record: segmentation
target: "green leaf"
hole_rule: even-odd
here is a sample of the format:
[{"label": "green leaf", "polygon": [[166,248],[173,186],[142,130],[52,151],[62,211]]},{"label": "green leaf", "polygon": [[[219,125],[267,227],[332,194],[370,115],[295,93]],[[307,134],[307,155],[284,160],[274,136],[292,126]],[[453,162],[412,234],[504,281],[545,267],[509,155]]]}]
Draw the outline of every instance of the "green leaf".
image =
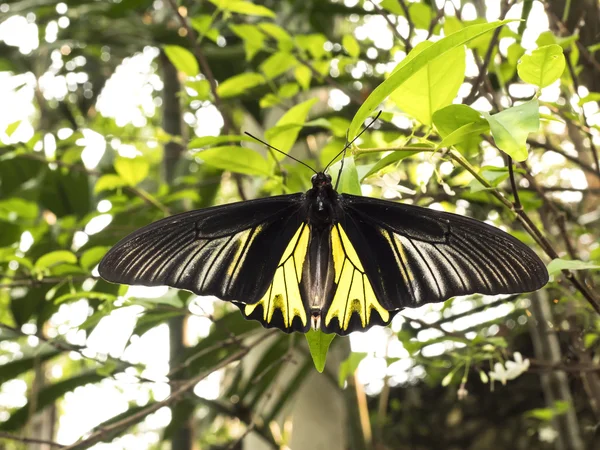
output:
[{"label": "green leaf", "polygon": [[272,55],[260,64],[260,69],[267,79],[272,79],[286,72],[293,67],[298,64],[297,60],[291,53],[280,51]]},{"label": "green leaf", "polygon": [[380,6],[384,9],[396,15],[403,16],[405,15],[403,10],[398,0],[383,0],[380,2]]},{"label": "green leaf", "polygon": [[550,408],[539,408],[530,410],[525,413],[525,417],[530,417],[544,421],[551,421],[557,416],[565,414],[570,408],[570,403],[565,401],[555,401],[553,406]]},{"label": "green leaf", "polygon": [[199,36],[204,36],[210,39],[215,43],[220,34],[217,29],[211,27],[213,21],[210,15],[205,14],[196,16],[190,19],[190,23],[193,28],[197,31]]},{"label": "green leaf", "polygon": [[9,137],[14,133],[21,123],[23,121],[19,120],[14,122],[13,122],[8,125],[7,126],[5,130],[5,134]]},{"label": "green leaf", "polygon": [[328,172],[332,177],[332,182],[333,186],[338,186],[337,191],[341,193],[347,193],[355,195],[362,195],[358,174],[353,157],[346,157],[343,161],[343,169],[339,183],[337,183],[337,179],[342,162],[341,160],[330,166]]},{"label": "green leaf", "polygon": [[356,113],[352,121],[349,131],[349,136],[352,137],[356,136],[360,128],[365,121],[379,106],[387,97],[413,75],[428,64],[431,61],[485,33],[512,21],[513,20],[506,20],[483,24],[479,24],[466,27],[436,42],[414,57],[411,61],[395,72],[386,80],[379,85],[369,96]]},{"label": "green leaf", "polygon": [[588,333],[584,335],[583,343],[584,341],[584,348],[587,349],[591,348],[600,338],[600,336],[596,333]]},{"label": "green leaf", "polygon": [[[576,42],[579,38],[579,34],[574,34],[570,36],[560,37],[556,36],[550,31],[546,31],[541,33],[536,41],[537,46],[541,47],[553,44],[557,44],[561,46],[564,50],[568,50],[571,45]],[[590,52],[594,53],[591,48],[589,48]]]},{"label": "green leaf", "polygon": [[276,40],[278,44],[278,47],[280,50],[288,52],[292,50],[294,46],[293,40],[290,34],[281,27],[273,23],[266,22],[262,22],[257,25],[262,31],[270,36]]},{"label": "green leaf", "polygon": [[278,95],[281,97],[286,98],[290,98],[294,96],[298,93],[299,89],[299,87],[297,83],[293,82],[289,83],[286,83],[281,86],[278,91]]},{"label": "green leaf", "polygon": [[436,147],[441,148],[452,146],[456,146],[458,150],[465,154],[469,153],[470,149],[477,148],[481,139],[478,135],[489,132],[489,125],[486,119],[477,111],[466,105],[453,104],[439,110],[433,114],[433,122],[440,135],[443,139]]},{"label": "green leaf", "polygon": [[539,104],[537,99],[533,99],[527,102],[500,112],[494,115],[484,114],[490,126],[491,133],[497,146],[516,161],[524,161],[528,158],[528,153],[526,145],[526,140],[529,134],[538,130],[540,125],[539,118]]},{"label": "green leaf", "polygon": [[[440,109],[451,104],[464,80],[465,70],[465,49],[462,45],[449,51],[428,63],[407,80],[391,94],[391,99],[404,111],[411,115],[424,124],[431,125],[433,114]],[[421,53],[435,43],[424,41],[416,46],[402,62],[397,66],[396,71],[400,70]]]},{"label": "green leaf", "polygon": [[139,157],[133,158],[117,157],[114,162],[114,166],[117,173],[126,184],[130,186],[135,186],[145,179],[149,171],[149,163],[143,158]]},{"label": "green leaf", "polygon": [[168,58],[178,71],[185,73],[189,77],[193,77],[199,75],[199,67],[195,57],[188,49],[175,45],[167,45],[162,48]]},{"label": "green leaf", "polygon": [[[368,177],[378,172],[384,168],[390,165],[412,156],[416,154],[421,153],[421,151],[391,151],[393,152],[381,159],[363,176],[363,180]],[[429,145],[427,148],[431,148]]]},{"label": "green leaf", "polygon": [[119,176],[115,174],[107,174],[100,177],[97,181],[94,188],[94,192],[97,193],[107,190],[113,190],[127,185],[127,183]]},{"label": "green leaf", "polygon": [[343,46],[349,55],[354,58],[358,58],[360,55],[360,46],[358,42],[352,34],[344,34],[342,41]]},{"label": "green leaf", "polygon": [[40,271],[44,270],[56,265],[65,263],[72,264],[77,264],[77,257],[71,251],[65,250],[56,250],[39,257],[34,266],[34,270]]},{"label": "green leaf", "polygon": [[237,96],[244,93],[248,90],[257,86],[264,84],[266,81],[263,75],[252,72],[247,72],[232,77],[219,84],[217,91],[220,97],[225,98]]},{"label": "green leaf", "polygon": [[600,269],[600,265],[595,263],[587,262],[579,260],[567,260],[558,258],[553,260],[548,264],[547,269],[550,275],[555,275],[564,270],[595,270]]},{"label": "green leaf", "polygon": [[[507,168],[501,167],[485,166],[481,168],[479,175],[486,179],[493,187],[497,186],[503,181],[507,179],[509,175]],[[469,185],[471,193],[479,192],[488,189],[484,186],[476,179],[472,179]]]},{"label": "green leaf", "polygon": [[[588,102],[596,102],[600,101],[600,93],[598,92],[590,92],[584,97],[580,98],[579,102],[578,100],[578,105],[581,106]],[[563,122],[557,119],[556,119],[554,119],[560,121],[558,122]]]},{"label": "green leaf", "polygon": [[255,25],[244,24],[238,25],[232,24],[228,27],[244,41],[244,46],[246,54],[246,58],[248,61],[252,60],[255,54],[263,48],[265,39],[266,37],[260,29]]},{"label": "green leaf", "polygon": [[345,380],[350,376],[354,374],[362,360],[367,357],[367,353],[352,352],[346,360],[341,363],[339,368],[338,383],[341,389],[343,388]]},{"label": "green leaf", "polygon": [[53,212],[56,216],[61,218],[70,215],[76,215],[80,217],[90,212],[92,207],[90,199],[90,187],[88,174],[77,170],[66,170],[66,168],[59,168],[56,170],[48,170],[45,175],[41,184],[42,188],[39,201],[41,208],[46,208]]},{"label": "green leaf", "polygon": [[552,44],[538,48],[529,55],[523,55],[517,66],[517,71],[520,78],[525,82],[539,86],[541,88],[548,86],[560,78],[565,69],[566,63],[562,47],[556,44]]},{"label": "green leaf", "polygon": [[109,246],[97,246],[91,248],[83,253],[80,258],[80,264],[83,269],[90,271],[95,267],[110,248]]},{"label": "green leaf", "polygon": [[302,49],[308,52],[312,55],[314,59],[318,60],[328,55],[330,53],[324,49],[324,45],[328,40],[326,36],[319,33],[314,33],[316,34],[298,35],[295,36],[295,40],[298,46]]},{"label": "green leaf", "polygon": [[248,148],[237,146],[221,146],[198,152],[194,154],[204,161],[208,165],[222,169],[244,174],[252,175],[267,176],[271,174],[270,165],[258,152]]},{"label": "green leaf", "polygon": [[309,67],[302,65],[298,65],[294,71],[294,76],[304,91],[309,89],[312,77],[312,73]]},{"label": "green leaf", "polygon": [[[271,145],[286,153],[290,151],[297,138],[298,134],[305,122],[312,106],[317,102],[317,98],[312,98],[293,107],[286,112],[277,122],[275,127],[270,129],[265,133],[265,137],[269,143]],[[284,156],[278,153],[276,157],[281,160]]]},{"label": "green leaf", "polygon": [[250,2],[244,1],[235,1],[227,3],[225,9],[231,12],[247,15],[256,16],[275,18],[276,16],[274,12],[264,6],[254,4]]},{"label": "green leaf", "polygon": [[483,116],[477,111],[466,105],[460,105],[456,104],[447,106],[437,111],[433,115],[433,123],[438,131],[443,140],[438,144],[438,148],[447,147],[468,140],[474,136],[489,131],[489,125]]},{"label": "green leaf", "polygon": [[324,371],[328,349],[332,341],[336,335],[334,334],[326,334],[319,330],[310,329],[305,335],[306,337],[312,359],[317,371],[321,373]]},{"label": "green leaf", "polygon": [[38,205],[34,202],[14,197],[15,198],[10,198],[0,201],[0,218],[10,222],[14,222],[18,219],[26,219],[30,220],[38,218],[39,209]]},{"label": "green leaf", "polygon": [[486,123],[470,123],[462,126],[443,139],[438,145],[438,148],[443,148],[452,146],[463,142],[473,137],[489,131],[489,125],[486,121]]},{"label": "green leaf", "polygon": [[185,82],[185,86],[195,91],[197,95],[189,95],[195,99],[202,100],[209,100],[211,97],[211,89],[209,81],[204,79],[205,80],[188,80]]},{"label": "green leaf", "polygon": [[410,3],[409,12],[410,18],[416,28],[418,28],[427,30],[430,26],[431,22],[434,17],[433,11],[427,4],[423,3],[415,3]]}]

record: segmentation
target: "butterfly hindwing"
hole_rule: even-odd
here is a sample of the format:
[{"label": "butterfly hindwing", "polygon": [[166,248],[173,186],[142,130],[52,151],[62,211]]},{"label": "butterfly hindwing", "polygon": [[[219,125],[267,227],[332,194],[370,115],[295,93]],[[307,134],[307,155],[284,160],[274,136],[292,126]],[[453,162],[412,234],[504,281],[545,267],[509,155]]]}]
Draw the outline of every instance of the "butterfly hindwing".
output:
[{"label": "butterfly hindwing", "polygon": [[267,328],[275,327],[287,332],[297,331],[306,332],[310,326],[309,313],[306,299],[301,291],[301,281],[303,274],[303,268],[307,257],[310,237],[310,226],[306,223],[302,223],[298,228],[286,247],[273,274],[271,283],[262,297],[258,302],[250,304],[237,304],[246,318],[258,320]]},{"label": "butterfly hindwing", "polygon": [[534,291],[543,286],[548,280],[548,274],[542,262],[531,249],[512,236],[492,226],[467,217],[404,204],[342,194],[342,203],[345,214],[344,219],[340,224],[346,232],[349,240],[353,245],[371,283],[376,297],[384,308],[390,311],[408,307],[416,307],[426,303],[443,301],[454,296],[476,293],[485,294],[505,294]]},{"label": "butterfly hindwing", "polygon": [[251,304],[259,301],[272,281],[281,257],[303,221],[299,214],[302,204],[302,194],[293,194],[214,207],[172,216],[149,225],[126,237],[110,250],[100,264],[99,271],[102,277],[113,282],[151,286],[164,285],[187,290],[200,295],[214,295],[224,300],[240,300]]},{"label": "butterfly hindwing", "polygon": [[359,255],[359,246],[365,244],[363,241],[350,241],[342,224],[334,224],[331,230],[331,250],[334,278],[333,292],[326,304],[325,312],[322,316],[321,327],[324,332],[345,335],[353,331],[365,330],[373,325],[387,325],[397,311],[389,310],[383,307],[374,291],[371,278],[367,273]]}]

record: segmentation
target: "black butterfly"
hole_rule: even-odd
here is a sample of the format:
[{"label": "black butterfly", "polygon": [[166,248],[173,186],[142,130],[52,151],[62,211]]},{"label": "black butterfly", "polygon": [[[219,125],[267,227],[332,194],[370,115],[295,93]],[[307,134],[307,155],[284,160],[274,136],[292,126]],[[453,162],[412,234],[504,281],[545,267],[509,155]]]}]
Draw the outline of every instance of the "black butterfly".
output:
[{"label": "black butterfly", "polygon": [[548,273],[543,263],[533,251],[517,239],[494,227],[471,218],[415,206],[336,192],[329,174],[317,171],[312,178],[312,187],[307,192],[246,201],[179,214],[153,223],[129,235],[113,247],[101,261],[99,268],[100,276],[111,282],[151,286],[164,285],[188,290],[200,295],[213,295],[236,304],[246,318],[258,320],[266,327],[276,327],[288,333],[294,331],[307,332],[311,326],[324,332],[344,335],[376,325],[387,325],[398,311],[432,302],[440,302],[454,296],[476,293],[487,294],[506,294],[535,291],[547,283]]}]

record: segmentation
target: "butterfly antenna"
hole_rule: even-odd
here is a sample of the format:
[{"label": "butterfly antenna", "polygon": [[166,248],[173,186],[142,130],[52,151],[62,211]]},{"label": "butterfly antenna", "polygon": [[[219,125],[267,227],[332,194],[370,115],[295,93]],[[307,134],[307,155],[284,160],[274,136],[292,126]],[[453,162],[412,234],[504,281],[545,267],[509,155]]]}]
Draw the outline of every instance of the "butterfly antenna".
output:
[{"label": "butterfly antenna", "polygon": [[335,190],[337,191],[339,183],[343,169],[345,158],[346,151],[349,145],[349,130],[347,130],[346,135],[346,143],[343,150],[340,167],[337,178],[336,179],[336,183],[334,189]]},{"label": "butterfly antenna", "polygon": [[377,121],[380,116],[382,112],[382,110],[381,109],[368,125],[350,142],[348,142],[348,136],[346,139],[347,142],[343,149],[331,160],[323,170],[324,173],[330,165],[343,153],[345,153],[348,148],[366,131]]},{"label": "butterfly antenna", "polygon": [[278,152],[282,154],[303,165],[311,170],[316,174],[318,172],[310,166],[302,161],[290,155],[289,154],[278,149],[266,142],[248,132],[244,132],[244,135],[245,134],[259,142],[263,144],[269,148]]}]

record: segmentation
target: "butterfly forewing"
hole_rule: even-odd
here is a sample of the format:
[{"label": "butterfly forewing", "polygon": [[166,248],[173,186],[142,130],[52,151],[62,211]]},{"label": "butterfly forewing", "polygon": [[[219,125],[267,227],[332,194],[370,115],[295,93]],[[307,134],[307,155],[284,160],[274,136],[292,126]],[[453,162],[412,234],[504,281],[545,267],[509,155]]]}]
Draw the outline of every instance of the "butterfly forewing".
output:
[{"label": "butterfly forewing", "polygon": [[299,227],[303,223],[299,213],[302,205],[302,194],[294,194],[232,204],[179,214],[148,225],[124,239],[109,251],[99,266],[100,275],[109,281],[150,286],[165,285],[190,291],[200,295],[214,295],[225,300],[238,300],[247,303],[255,303],[261,299],[272,280],[281,256]]},{"label": "butterfly forewing", "polygon": [[533,291],[543,286],[548,280],[548,274],[542,262],[530,248],[512,236],[490,225],[463,216],[402,204],[342,194],[345,217],[342,224],[359,257],[372,284],[373,289],[382,306],[388,310],[419,306],[426,303],[443,301],[454,296],[476,293],[485,294],[506,294]]}]

